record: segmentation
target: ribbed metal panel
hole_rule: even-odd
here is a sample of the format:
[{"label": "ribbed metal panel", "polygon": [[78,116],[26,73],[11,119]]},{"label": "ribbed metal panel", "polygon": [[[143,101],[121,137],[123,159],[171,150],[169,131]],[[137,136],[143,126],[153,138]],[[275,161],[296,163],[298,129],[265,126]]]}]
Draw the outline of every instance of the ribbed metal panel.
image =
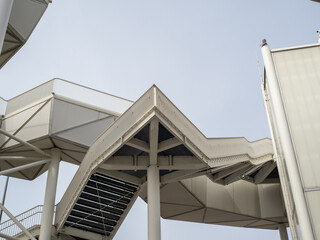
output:
[{"label": "ribbed metal panel", "polygon": [[131,200],[138,188],[138,186],[129,183],[98,173],[91,176],[84,189],[67,219],[64,225],[71,227],[91,232],[97,233],[102,235],[109,236],[114,229]]}]

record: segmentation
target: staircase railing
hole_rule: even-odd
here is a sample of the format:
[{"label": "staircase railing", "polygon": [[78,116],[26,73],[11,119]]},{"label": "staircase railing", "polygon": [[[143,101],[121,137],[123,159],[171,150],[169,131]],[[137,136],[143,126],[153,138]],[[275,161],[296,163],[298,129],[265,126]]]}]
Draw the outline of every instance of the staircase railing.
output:
[{"label": "staircase railing", "polygon": [[[41,218],[43,210],[43,205],[38,205],[33,208],[22,213],[16,216],[16,219],[27,229],[28,229],[34,226],[40,226],[41,222]],[[2,223],[0,223],[0,232],[4,234],[12,237],[22,232],[20,228],[10,219]],[[0,237],[0,240],[5,239]]]}]

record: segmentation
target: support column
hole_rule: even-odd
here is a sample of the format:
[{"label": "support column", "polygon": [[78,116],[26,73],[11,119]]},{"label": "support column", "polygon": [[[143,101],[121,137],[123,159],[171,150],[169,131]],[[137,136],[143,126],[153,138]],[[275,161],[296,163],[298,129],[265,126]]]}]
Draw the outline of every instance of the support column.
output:
[{"label": "support column", "polygon": [[3,45],[4,39],[6,32],[7,27],[9,20],[10,15],[13,3],[13,0],[1,0],[0,3],[0,54]]},{"label": "support column", "polygon": [[263,42],[262,49],[261,49],[268,81],[268,85],[274,110],[275,122],[278,128],[281,143],[289,178],[296,211],[303,239],[310,240],[314,239],[311,223],[303,188],[295,154],[288,125],[284,107],[281,95],[276,72],[273,61],[272,55],[269,47],[266,42]]},{"label": "support column", "polygon": [[161,240],[161,235],[160,202],[160,187],[159,168],[155,165],[150,165],[147,170],[147,183],[148,205],[148,240]]},{"label": "support column", "polygon": [[291,236],[293,240],[297,240],[299,239],[296,225],[293,217],[295,213],[293,213],[294,208],[293,206],[293,202],[291,190],[289,186],[287,172],[285,168],[284,159],[280,152],[279,147],[280,146],[278,138],[275,131],[275,127],[273,115],[271,109],[271,105],[267,90],[262,83],[262,92],[264,100],[270,132],[274,151],[274,158],[276,159],[280,180],[283,197],[287,214],[288,221],[291,232]]},{"label": "support column", "polygon": [[[6,179],[5,187],[3,195],[2,202],[1,204],[4,206],[6,197],[7,190],[9,181],[9,176],[7,176]],[[2,219],[3,210],[1,208],[0,213],[0,223]]]},{"label": "support column", "polygon": [[159,169],[157,165],[158,163],[158,144],[159,124],[158,120],[154,119],[150,122],[149,135],[150,148],[149,155],[149,166],[147,170],[147,183],[148,205],[148,240],[161,240],[161,230],[160,207],[160,178]]},{"label": "support column", "polygon": [[279,224],[278,227],[279,233],[280,235],[280,239],[283,240],[289,240],[287,232],[286,225],[284,224]]},{"label": "support column", "polygon": [[55,203],[56,191],[58,175],[60,158],[60,150],[56,148],[51,150],[52,158],[52,159],[49,166],[47,180],[45,196],[43,211],[41,222],[40,235],[40,240],[51,240],[51,233],[53,218]]}]

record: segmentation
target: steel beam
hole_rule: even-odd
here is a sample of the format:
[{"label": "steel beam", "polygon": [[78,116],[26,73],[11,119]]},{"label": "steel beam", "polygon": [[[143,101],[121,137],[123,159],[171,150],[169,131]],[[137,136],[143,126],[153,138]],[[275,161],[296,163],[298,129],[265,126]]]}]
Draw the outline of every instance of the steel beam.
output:
[{"label": "steel beam", "polygon": [[45,158],[41,157],[33,157],[17,156],[0,156],[0,161],[4,161],[17,160],[34,161],[42,160]]},{"label": "steel beam", "polygon": [[0,232],[0,237],[5,238],[3,239],[14,240],[18,240],[18,239],[7,235]]},{"label": "steel beam", "polygon": [[[99,167],[108,170],[146,170],[149,165],[149,156],[134,156],[136,157],[128,156],[114,156],[105,161],[105,163],[101,164]],[[193,156],[172,156],[171,158],[168,156],[157,156],[157,165],[160,170],[166,169],[164,170],[198,170],[204,168],[205,164]]]},{"label": "steel beam", "polygon": [[0,175],[6,175],[19,171],[27,169],[33,167],[48,163],[49,162],[51,161],[47,159],[48,160],[43,160],[28,164],[27,164],[13,168],[8,169],[6,170],[0,171]]},{"label": "steel beam", "polygon": [[150,147],[148,143],[144,141],[134,138],[131,139],[127,142],[125,144],[132,147],[140,150],[145,152],[149,152]]},{"label": "steel beam", "polygon": [[[87,231],[86,231],[71,227],[65,227],[62,232],[63,234],[70,235],[76,237],[78,237],[82,239],[99,240],[107,240],[110,238],[106,237],[104,238],[99,234]],[[62,237],[61,239],[63,239]]]},{"label": "steel beam", "polygon": [[149,155],[150,159],[149,160],[151,165],[157,164],[158,143],[159,128],[159,124],[158,120],[153,119],[150,123],[149,135],[150,149]]},{"label": "steel beam", "polygon": [[190,178],[200,176],[208,174],[206,173],[208,172],[204,171],[205,169],[201,169],[204,170],[202,171],[198,169],[194,169],[192,170],[186,170],[176,171],[172,172],[160,177],[161,181],[161,184],[165,184],[182,180],[186,178]]},{"label": "steel beam", "polygon": [[169,139],[168,139],[159,143],[158,150],[158,152],[160,152],[173,148],[182,144],[177,138],[171,138]]},{"label": "steel beam", "polygon": [[223,170],[213,175],[210,179],[215,182],[224,178],[229,175],[230,175],[235,172],[239,171],[239,170],[244,168],[248,166],[246,165],[236,164],[236,165],[229,168],[225,170]]},{"label": "steel beam", "polygon": [[249,169],[253,167],[251,165],[249,162],[248,164],[244,164],[243,168],[240,169],[224,179],[224,184],[227,185],[228,185],[241,179],[244,172],[245,172]]},{"label": "steel beam", "polygon": [[254,178],[254,182],[257,184],[259,184],[263,182],[267,177],[276,167],[276,162],[269,162],[265,164],[258,172],[255,176]]},{"label": "steel beam", "polygon": [[24,145],[30,147],[30,148],[44,156],[48,157],[52,157],[50,155],[43,151],[39,148],[19,138],[0,128],[0,133],[7,136]]}]

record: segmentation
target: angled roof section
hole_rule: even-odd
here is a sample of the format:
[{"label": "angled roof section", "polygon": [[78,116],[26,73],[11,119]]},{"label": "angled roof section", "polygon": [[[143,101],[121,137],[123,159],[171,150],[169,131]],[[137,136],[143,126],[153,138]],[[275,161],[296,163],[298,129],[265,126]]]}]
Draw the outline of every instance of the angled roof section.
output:
[{"label": "angled roof section", "polygon": [[[137,140],[142,141],[141,145],[148,144],[148,125],[152,119],[156,119],[160,122],[159,129],[159,147],[162,146],[161,142],[174,138],[176,138],[180,147],[184,149],[185,154],[181,152],[170,155],[190,154],[196,157],[202,165],[209,167],[215,167],[236,161],[242,161],[263,162],[267,159],[272,159],[273,151],[270,139],[264,139],[253,142],[249,142],[244,138],[206,138],[155,85],[153,86],[140,98],[108,129],[92,144],[85,158],[83,168],[90,164],[94,169],[104,163],[108,164],[107,160],[118,155],[121,149],[128,153],[131,149],[123,146],[133,146]],[[131,152],[131,155],[148,155],[142,148],[140,153]]]}]

